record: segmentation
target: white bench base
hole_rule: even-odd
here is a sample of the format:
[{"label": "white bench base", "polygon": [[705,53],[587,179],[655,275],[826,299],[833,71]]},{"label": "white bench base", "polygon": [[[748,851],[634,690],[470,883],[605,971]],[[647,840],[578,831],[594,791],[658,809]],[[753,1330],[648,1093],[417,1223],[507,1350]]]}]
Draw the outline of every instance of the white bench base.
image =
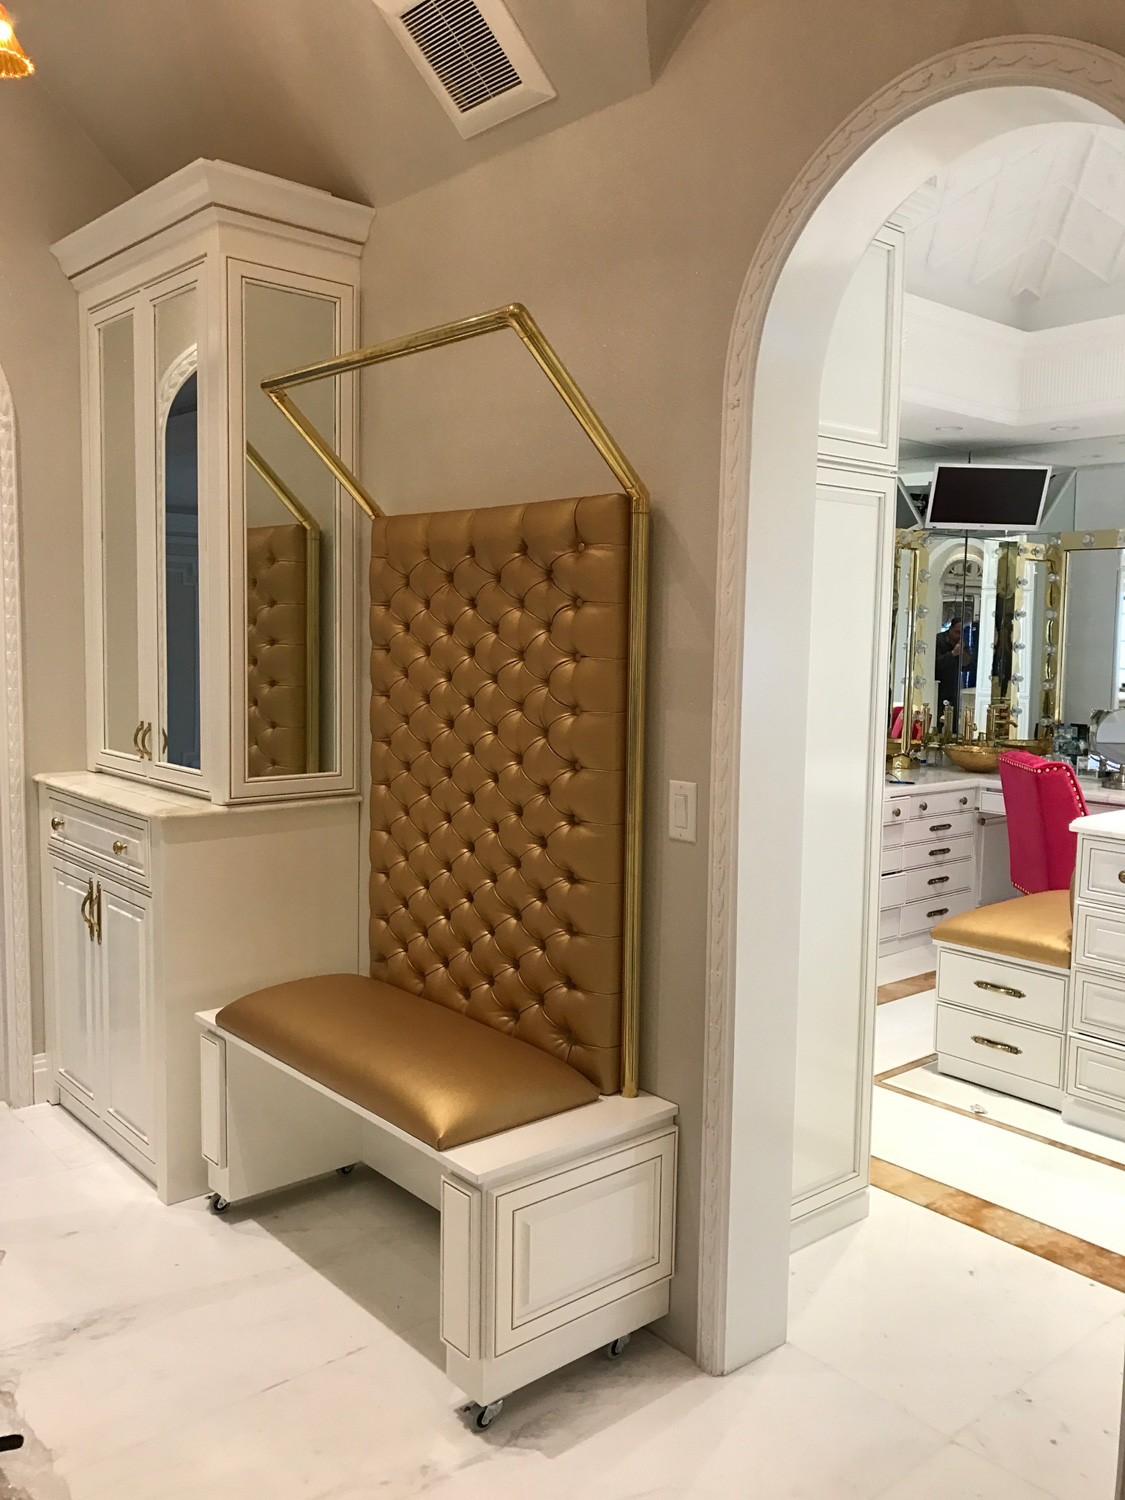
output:
[{"label": "white bench base", "polygon": [[666,1314],[673,1263],[677,1107],[652,1095],[629,1100],[616,1096],[449,1151],[437,1151],[252,1046],[218,1029],[214,1011],[200,1013],[203,1147],[210,1190],[233,1204],[361,1161],[441,1211],[441,1327],[448,1376],[482,1406]]}]

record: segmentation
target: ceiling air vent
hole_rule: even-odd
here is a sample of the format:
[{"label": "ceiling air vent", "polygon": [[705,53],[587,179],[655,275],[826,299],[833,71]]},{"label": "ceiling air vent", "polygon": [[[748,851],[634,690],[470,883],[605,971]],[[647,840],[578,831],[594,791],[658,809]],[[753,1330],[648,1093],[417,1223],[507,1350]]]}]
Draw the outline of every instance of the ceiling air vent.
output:
[{"label": "ceiling air vent", "polygon": [[471,137],[555,97],[555,92],[502,0],[374,0],[463,137]]}]

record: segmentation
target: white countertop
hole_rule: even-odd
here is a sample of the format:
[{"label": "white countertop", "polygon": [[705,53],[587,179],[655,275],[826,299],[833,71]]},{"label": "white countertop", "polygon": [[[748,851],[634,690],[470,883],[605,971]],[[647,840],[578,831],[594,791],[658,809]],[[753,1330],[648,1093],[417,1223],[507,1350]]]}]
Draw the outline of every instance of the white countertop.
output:
[{"label": "white countertop", "polygon": [[[901,779],[888,776],[885,783],[885,797],[892,798],[923,790],[931,792],[975,787],[1001,791],[999,772],[969,772],[948,764],[927,764],[904,774]],[[1079,775],[1079,784],[1089,806],[1125,808],[1125,789],[1116,789],[1100,786],[1096,776]]]},{"label": "white countertop", "polygon": [[1070,826],[1072,830],[1080,834],[1088,834],[1125,840],[1125,810],[1103,812],[1076,819]]}]

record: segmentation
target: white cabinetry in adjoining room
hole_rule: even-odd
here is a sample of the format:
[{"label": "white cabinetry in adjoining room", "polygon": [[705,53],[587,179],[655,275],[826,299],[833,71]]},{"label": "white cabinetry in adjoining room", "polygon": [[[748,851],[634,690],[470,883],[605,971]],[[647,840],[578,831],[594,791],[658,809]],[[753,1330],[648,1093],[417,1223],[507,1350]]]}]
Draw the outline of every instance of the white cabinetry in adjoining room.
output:
[{"label": "white cabinetry in adjoining room", "polygon": [[889,225],[873,240],[841,304],[828,351],[822,388],[814,537],[809,699],[805,756],[805,791],[793,1192],[794,1244],[805,1243],[865,1213],[869,1175],[870,1085],[879,912],[880,842],[898,450],[898,385],[901,336],[903,234]]},{"label": "white cabinetry in adjoining room", "polygon": [[206,1190],[206,1176],[200,1141],[196,1011],[221,1005],[252,989],[309,973],[357,971],[359,936],[355,881],[358,835],[357,798],[220,808],[182,794],[81,771],[40,776],[48,1036],[54,1097],[155,1183],[161,1198],[170,1203]]}]

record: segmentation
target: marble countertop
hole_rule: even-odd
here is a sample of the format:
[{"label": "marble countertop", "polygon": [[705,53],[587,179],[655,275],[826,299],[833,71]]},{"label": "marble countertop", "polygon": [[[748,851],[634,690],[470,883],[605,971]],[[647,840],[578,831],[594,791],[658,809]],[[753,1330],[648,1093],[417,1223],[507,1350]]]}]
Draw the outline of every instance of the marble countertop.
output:
[{"label": "marble countertop", "polygon": [[[969,772],[947,764],[927,764],[904,774],[901,778],[888,776],[885,782],[885,796],[892,797],[899,793],[906,795],[913,791],[924,790],[932,792],[974,787],[999,791],[1001,787],[999,772]],[[1088,804],[1099,811],[1109,808],[1125,808],[1125,790],[1106,787],[1099,784],[1096,776],[1078,775],[1079,784]]]}]

